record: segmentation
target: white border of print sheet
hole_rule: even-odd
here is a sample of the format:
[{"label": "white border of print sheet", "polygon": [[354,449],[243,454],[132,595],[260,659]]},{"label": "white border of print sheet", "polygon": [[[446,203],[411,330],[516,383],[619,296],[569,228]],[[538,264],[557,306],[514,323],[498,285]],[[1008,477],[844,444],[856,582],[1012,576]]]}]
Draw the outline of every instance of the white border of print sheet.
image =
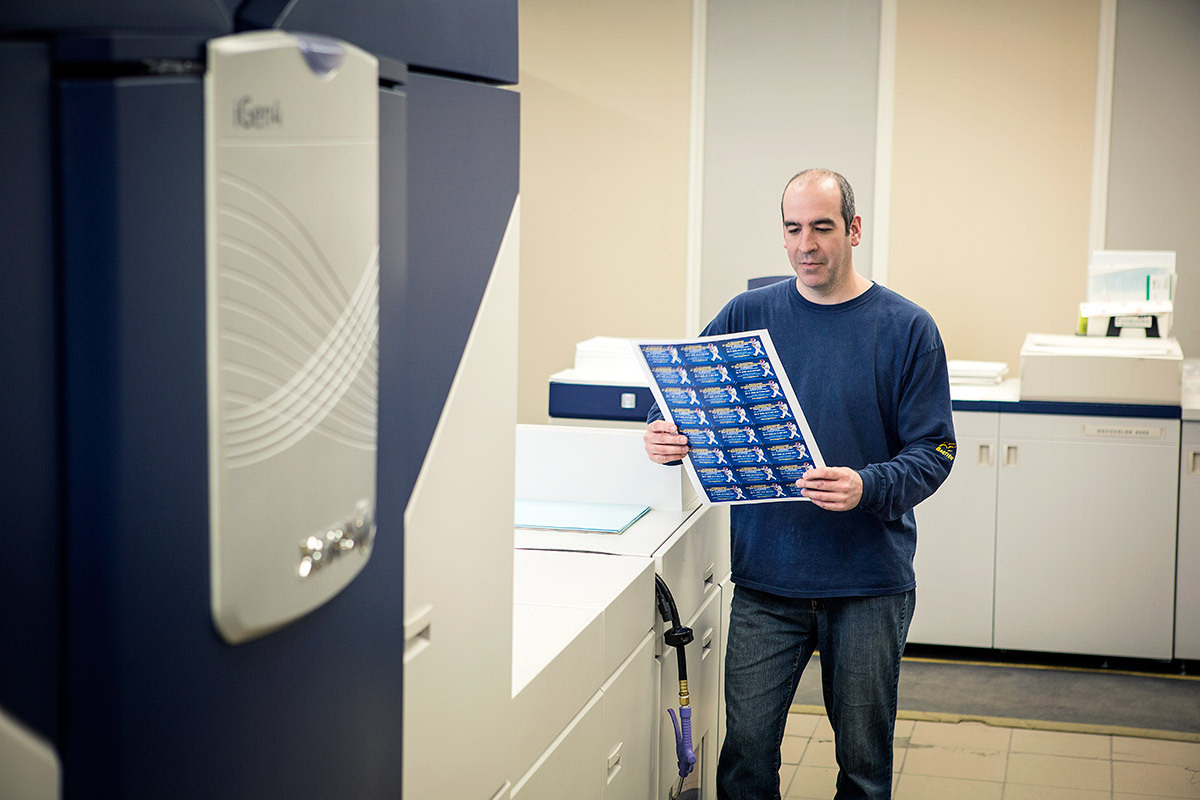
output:
[{"label": "white border of print sheet", "polygon": [[[815,466],[825,467],[824,461],[817,443],[767,330],[763,329],[728,334],[687,339],[665,339],[631,340],[631,345],[657,404],[665,419],[678,427],[679,423],[675,419],[653,369],[642,350],[643,346],[671,346],[681,348],[738,339],[757,338],[763,344],[766,358],[782,391],[790,412],[798,424],[808,452]],[[699,495],[706,503],[735,505],[770,502],[809,501],[806,497],[795,496],[762,498],[753,498],[742,500],[713,499],[700,478],[691,457],[687,455],[684,459],[684,466]],[[728,451],[731,445],[725,445],[719,449]],[[759,428],[764,423],[757,423],[751,427]],[[738,386],[749,382],[741,381]]]}]

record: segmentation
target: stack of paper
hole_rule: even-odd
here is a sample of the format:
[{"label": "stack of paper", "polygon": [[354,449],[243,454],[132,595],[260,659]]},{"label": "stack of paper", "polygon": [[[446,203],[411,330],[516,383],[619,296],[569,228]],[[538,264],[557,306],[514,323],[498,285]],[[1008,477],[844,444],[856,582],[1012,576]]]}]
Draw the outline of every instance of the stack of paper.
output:
[{"label": "stack of paper", "polygon": [[577,374],[611,381],[620,385],[638,385],[646,383],[637,356],[628,339],[599,336],[577,343],[575,352],[574,367]]},{"label": "stack of paper", "polygon": [[948,363],[950,383],[960,385],[991,385],[1001,383],[1009,371],[1005,362],[958,360],[950,359]]}]

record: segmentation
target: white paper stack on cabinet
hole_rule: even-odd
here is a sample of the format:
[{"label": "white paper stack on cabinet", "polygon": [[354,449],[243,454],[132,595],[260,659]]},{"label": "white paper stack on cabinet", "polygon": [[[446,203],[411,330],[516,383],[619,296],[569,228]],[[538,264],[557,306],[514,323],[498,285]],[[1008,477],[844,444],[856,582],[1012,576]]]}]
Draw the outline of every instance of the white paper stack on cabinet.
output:
[{"label": "white paper stack on cabinet", "polygon": [[1006,362],[961,360],[951,359],[948,364],[950,383],[954,385],[995,385],[1003,381],[1009,370]]}]

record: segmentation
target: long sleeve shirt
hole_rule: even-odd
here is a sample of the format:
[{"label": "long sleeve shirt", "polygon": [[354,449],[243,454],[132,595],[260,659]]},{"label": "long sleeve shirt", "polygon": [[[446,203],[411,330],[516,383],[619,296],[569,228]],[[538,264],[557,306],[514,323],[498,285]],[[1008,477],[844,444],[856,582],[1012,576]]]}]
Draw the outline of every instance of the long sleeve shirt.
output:
[{"label": "long sleeve shirt", "polygon": [[[947,366],[942,340],[932,317],[918,306],[878,284],[848,302],[832,305],[810,303],[797,292],[795,281],[785,281],[738,295],[703,330],[706,336],[767,328],[826,464],[854,468],[863,480],[860,505],[846,512],[825,511],[806,501],[735,505],[731,510],[733,580],[738,584],[784,596],[812,598],[893,594],[913,589],[916,528],[912,507],[933,493],[948,475],[955,451]],[[655,406],[649,419],[662,418]]]}]

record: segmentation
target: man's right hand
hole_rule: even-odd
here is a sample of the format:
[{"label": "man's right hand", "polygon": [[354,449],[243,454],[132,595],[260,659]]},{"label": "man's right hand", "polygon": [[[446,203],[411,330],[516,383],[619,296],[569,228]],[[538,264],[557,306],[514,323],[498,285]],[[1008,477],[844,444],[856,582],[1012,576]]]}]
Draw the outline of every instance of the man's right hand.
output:
[{"label": "man's right hand", "polygon": [[649,424],[643,438],[646,451],[650,459],[656,463],[663,464],[680,460],[688,453],[688,438],[678,433],[676,426],[664,420],[657,420]]}]

